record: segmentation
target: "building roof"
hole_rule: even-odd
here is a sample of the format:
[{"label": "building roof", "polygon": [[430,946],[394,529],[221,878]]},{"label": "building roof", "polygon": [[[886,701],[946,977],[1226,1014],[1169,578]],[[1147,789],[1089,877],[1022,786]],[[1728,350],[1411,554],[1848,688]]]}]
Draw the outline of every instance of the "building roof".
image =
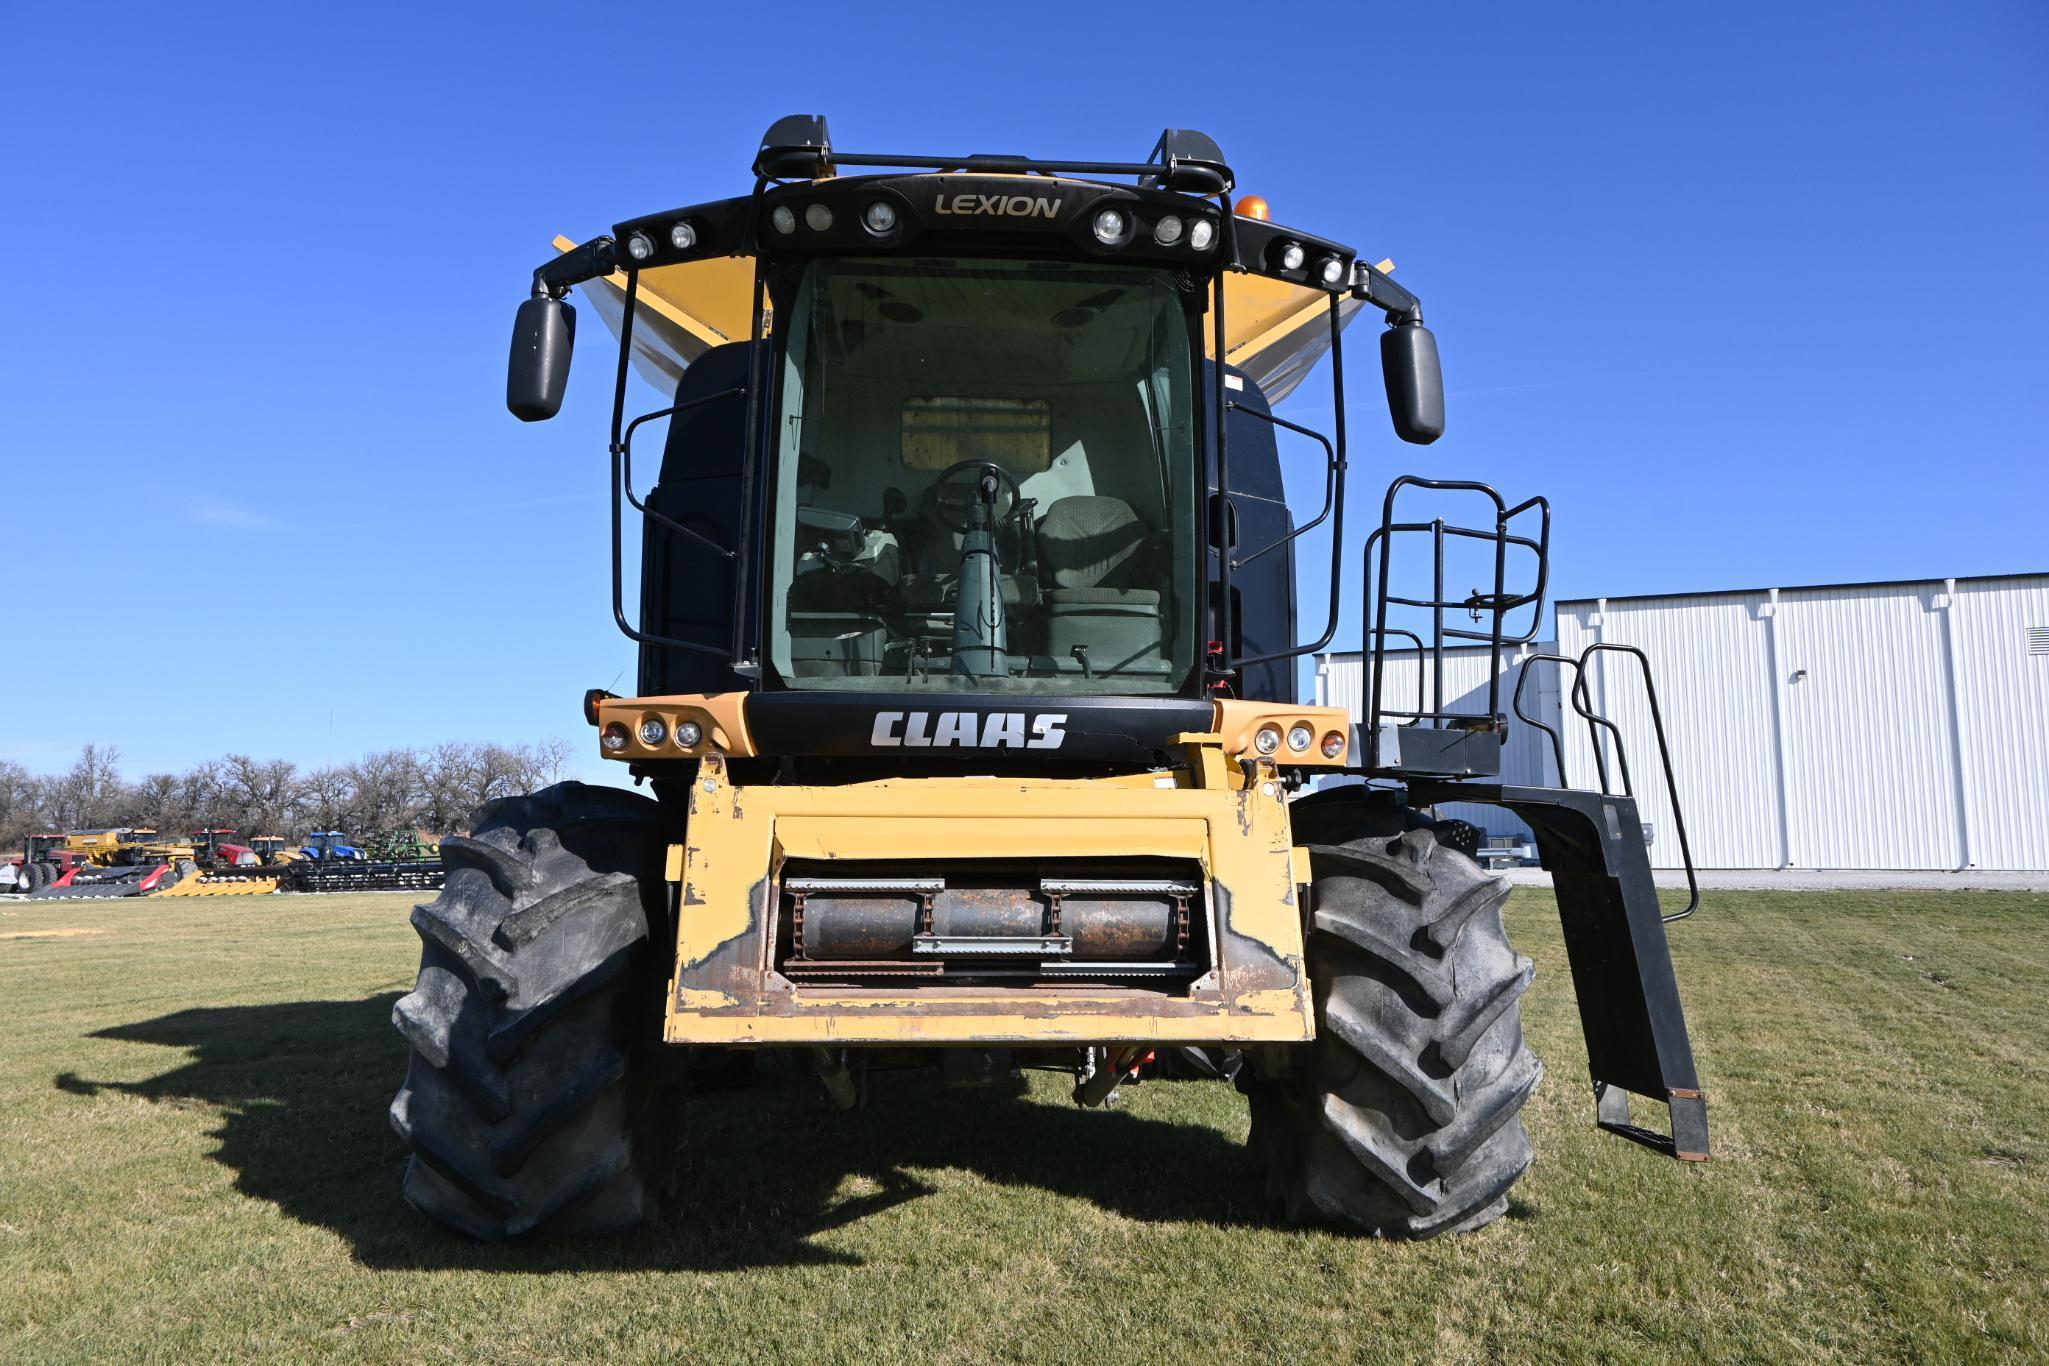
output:
[{"label": "building roof", "polygon": [[[1952,576],[1932,575],[1905,579],[1786,585],[1767,587],[1698,590],[1643,594],[1600,595],[1555,599],[1553,610],[1605,601],[1610,604],[1706,597],[1753,596],[1776,590],[1783,593],[1879,588],[1897,588],[1949,582]],[[1954,576],[1954,582],[1961,584],[2011,583],[2025,580],[2049,578],[2049,570],[1995,575]]]}]

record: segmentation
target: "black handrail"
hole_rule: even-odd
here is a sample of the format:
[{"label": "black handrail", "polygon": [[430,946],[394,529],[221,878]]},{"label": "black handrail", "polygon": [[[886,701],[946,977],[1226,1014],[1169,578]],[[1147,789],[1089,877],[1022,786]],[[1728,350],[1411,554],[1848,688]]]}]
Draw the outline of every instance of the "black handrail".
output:
[{"label": "black handrail", "polygon": [[1234,401],[1227,404],[1227,408],[1305,436],[1319,443],[1326,452],[1326,497],[1323,507],[1315,517],[1255,551],[1234,560],[1234,567],[1241,569],[1255,560],[1293,541],[1322,524],[1332,513],[1339,471],[1339,466],[1331,440],[1310,428]]},{"label": "black handrail", "polygon": [[1565,782],[1565,762],[1562,738],[1559,730],[1528,714],[1523,708],[1523,691],[1531,675],[1530,665],[1539,662],[1550,662],[1578,669],[1579,661],[1559,654],[1540,652],[1523,656],[1516,686],[1511,698],[1511,710],[1518,719],[1547,735],[1551,741],[1558,783],[1563,786]]},{"label": "black handrail", "polygon": [[[611,556],[612,608],[616,626],[632,641],[683,650],[714,658],[731,657],[729,648],[644,631],[630,623],[624,610],[623,523],[624,504],[630,501],[643,515],[705,544],[730,560],[745,552],[730,550],[648,507],[632,494],[629,458],[630,434],[643,422],[662,413],[651,413],[627,425],[623,416],[630,369],[632,333],[638,306],[639,272],[629,271],[625,290],[611,424]],[[675,412],[730,395],[731,391],[673,406],[664,412]],[[750,415],[754,406],[750,387],[739,391],[748,396]]]},{"label": "black handrail", "polygon": [[[1343,559],[1346,469],[1346,429],[1342,359],[1343,318],[1338,297],[1333,295],[1330,301],[1331,354],[1334,400],[1334,443],[1307,427],[1235,403],[1229,407],[1318,440],[1325,448],[1327,460],[1327,493],[1325,506],[1316,518],[1234,564],[1239,567],[1313,529],[1327,517],[1333,517],[1329,611],[1326,628],[1315,641],[1284,650],[1232,661],[1233,669],[1303,656],[1325,648],[1335,636],[1339,621]],[[1229,548],[1223,557],[1231,559]]]},{"label": "black handrail", "polygon": [[[1505,630],[1506,617],[1522,606],[1541,602],[1548,584],[1549,505],[1543,497],[1533,497],[1511,508],[1495,490],[1481,482],[1401,476],[1390,485],[1384,500],[1381,524],[1366,540],[1362,556],[1373,584],[1374,620],[1367,634],[1372,642],[1368,702],[1368,726],[1377,731],[1383,714],[1403,715],[1385,710],[1382,703],[1388,607],[1395,604],[1429,610],[1433,634],[1429,649],[1437,710],[1413,718],[1467,726],[1477,721],[1489,728],[1500,727],[1500,663],[1503,644],[1528,644],[1541,627],[1541,612],[1533,610],[1528,630],[1512,633]],[[1484,716],[1444,711],[1444,652],[1446,639],[1486,642],[1491,652],[1488,705]],[[1496,516],[1492,532],[1447,524],[1441,517],[1427,523],[1399,523],[1394,516],[1397,498],[1404,487],[1483,494],[1493,504]],[[1493,592],[1448,600],[1444,586],[1444,553],[1447,537],[1491,541],[1495,546]],[[1429,532],[1433,548],[1432,597],[1419,599],[1389,593],[1393,542],[1396,534]],[[1506,588],[1506,559],[1510,544],[1529,550],[1536,558],[1536,582],[1532,592],[1512,594]],[[1450,609],[1492,614],[1491,628],[1483,633],[1446,625],[1445,614]],[[1539,513],[1540,525],[1535,539],[1509,530],[1515,520],[1533,509]]]},{"label": "black handrail", "polygon": [[[1623,654],[1635,658],[1641,673],[1666,781],[1667,793],[1688,879],[1690,898],[1684,910],[1660,917],[1667,923],[1686,918],[1698,910],[1700,891],[1689,840],[1677,792],[1676,777],[1649,659],[1641,648],[1620,643],[1594,642],[1582,653],[1575,708],[1588,715],[1581,705],[1586,699],[1584,662],[1597,653],[1610,652]],[[1619,729],[1609,723],[1617,739],[1617,757],[1627,789],[1628,771]]]},{"label": "black handrail", "polygon": [[1700,888],[1676,784],[1676,777],[1648,656],[1639,648],[1618,643],[1594,642],[1577,658],[1546,652],[1526,654],[1512,698],[1512,708],[1517,718],[1549,736],[1561,787],[1566,783],[1564,749],[1560,732],[1530,714],[1523,708],[1523,693],[1531,674],[1530,666],[1543,661],[1574,669],[1574,680],[1569,690],[1561,686],[1561,697],[1570,695],[1574,711],[1586,721],[1602,795],[1612,795],[1608,770],[1597,727],[1612,734],[1624,795],[1635,799],[1622,732],[1611,719],[1593,711],[1587,681],[1587,661],[1598,652],[1629,654],[1638,663],[1646,692],[1690,894],[1684,909],[1660,917],[1665,924],[1692,916],[1700,905]]},{"label": "black handrail", "polygon": [[711,395],[707,395],[642,415],[626,425],[621,453],[623,468],[623,490],[626,501],[648,518],[658,522],[676,532],[688,536],[727,559],[736,559],[737,552],[647,506],[635,495],[632,478],[632,441],[634,432],[646,422],[686,411],[721,400],[748,394],[747,386],[738,386]]}]

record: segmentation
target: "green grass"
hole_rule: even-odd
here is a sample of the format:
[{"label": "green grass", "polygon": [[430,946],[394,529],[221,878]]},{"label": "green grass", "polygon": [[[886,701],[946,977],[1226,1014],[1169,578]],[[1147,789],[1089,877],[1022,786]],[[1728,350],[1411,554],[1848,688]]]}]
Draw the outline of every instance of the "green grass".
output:
[{"label": "green grass", "polygon": [[433,1232],[398,1197],[402,1153],[383,1116],[404,1059],[386,1016],[410,982],[416,949],[402,896],[0,904],[0,1358],[115,1357],[1106,1360],[1199,1356],[1420,1359],[2041,1358],[2049,1343],[2049,897],[1987,894],[1718,894],[1673,940],[1710,1104],[1716,1160],[1686,1167],[1593,1129],[1569,979],[1548,894],[1520,892],[1510,930],[1540,966],[1526,1021],[1551,1070],[1528,1112],[1539,1157],[1508,1218],[1471,1237],[1393,1246],[1264,1223],[1237,1095],[1218,1083],[1154,1083],[1131,1089],[1118,1112],[1076,1112],[1057,1077],[1037,1074],[1024,1101],[940,1090],[929,1076],[877,1076],[866,1111],[831,1115],[802,1077],[700,1098],[692,1114],[691,1194],[667,1222],[609,1245],[487,1249]]}]

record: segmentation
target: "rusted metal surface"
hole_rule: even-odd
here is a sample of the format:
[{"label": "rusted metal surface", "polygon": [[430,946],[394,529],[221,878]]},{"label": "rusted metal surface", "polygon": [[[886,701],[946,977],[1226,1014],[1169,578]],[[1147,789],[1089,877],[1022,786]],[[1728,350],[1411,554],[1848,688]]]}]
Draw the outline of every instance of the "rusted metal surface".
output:
[{"label": "rusted metal surface", "polygon": [[[1122,780],[927,778],[824,787],[774,785],[736,789],[720,774],[701,774],[691,793],[677,961],[666,1036],[687,1044],[1293,1043],[1313,1036],[1314,1020],[1302,966],[1302,925],[1286,808],[1276,784],[1251,789],[1149,786]],[[938,964],[930,976],[904,972],[909,953],[860,951],[844,940],[844,960],[819,958],[818,893],[805,895],[805,953],[799,957],[781,878],[886,865],[909,869],[980,859],[1030,866],[1056,881],[1063,871],[1176,861],[1192,870],[1185,914],[1176,897],[1061,893],[1059,931],[1077,950],[1071,958]],[[1051,896],[1018,897],[1016,878],[991,912],[999,919],[1031,909],[1030,935],[1053,930]],[[1074,908],[1085,903],[1112,903],[1087,918],[1100,923],[1083,931]],[[905,895],[897,900],[916,907],[917,932],[927,932],[925,897]],[[940,928],[941,895],[929,897],[931,931]],[[993,900],[962,879],[967,905]],[[1120,956],[1080,960],[1084,943],[1089,952]],[[891,911],[892,939],[905,916]]]},{"label": "rusted metal surface", "polygon": [[1153,899],[1142,896],[1080,899],[1046,894],[1029,887],[949,887],[926,896],[885,891],[868,895],[823,893],[801,886],[783,891],[790,957],[815,960],[882,959],[914,952],[936,952],[918,941],[939,941],[960,946],[959,952],[978,952],[972,941],[1064,941],[1064,948],[1042,947],[1032,951],[1085,960],[1177,958],[1187,949],[1190,919],[1189,896]]}]

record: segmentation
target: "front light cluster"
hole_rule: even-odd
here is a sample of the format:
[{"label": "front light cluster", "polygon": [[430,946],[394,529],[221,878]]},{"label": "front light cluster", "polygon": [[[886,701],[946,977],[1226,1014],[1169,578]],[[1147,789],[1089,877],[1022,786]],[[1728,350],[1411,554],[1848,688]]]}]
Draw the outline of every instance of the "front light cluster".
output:
[{"label": "front light cluster", "polygon": [[[1199,216],[1186,217],[1168,212],[1155,220],[1152,226],[1151,236],[1156,245],[1169,248],[1185,244],[1186,248],[1197,253],[1205,253],[1216,240],[1216,227],[1212,220]],[[1125,237],[1127,219],[1123,209],[1105,207],[1097,212],[1093,225],[1094,235],[1105,245],[1119,245]]]},{"label": "front light cluster", "polygon": [[[885,199],[875,199],[865,205],[860,215],[860,223],[866,231],[875,237],[887,237],[896,232],[901,218],[896,205]],[[832,206],[822,201],[815,201],[802,206],[802,224],[811,231],[823,233],[831,230],[837,220]],[[798,210],[788,205],[778,205],[770,211],[769,224],[778,235],[788,236],[796,233],[799,221]]]},{"label": "front light cluster", "polygon": [[676,749],[689,754],[710,742],[711,722],[700,715],[665,715],[648,712],[640,715],[637,720],[607,722],[600,731],[600,746],[606,754],[623,755],[636,748],[659,750],[672,742]]},{"label": "front light cluster", "polygon": [[[679,219],[668,227],[667,236],[672,248],[680,252],[689,252],[698,245],[700,238],[698,226],[688,219]],[[636,231],[627,238],[625,250],[634,262],[647,262],[657,254],[658,248],[656,240],[645,232]]]},{"label": "front light cluster", "polygon": [[[1316,282],[1326,289],[1339,290],[1349,286],[1350,266],[1344,257],[1333,254],[1321,257],[1316,263],[1312,273]],[[1277,265],[1280,270],[1291,274],[1304,271],[1309,264],[1308,249],[1299,241],[1283,241],[1268,259]]]},{"label": "front light cluster", "polygon": [[1336,730],[1326,733],[1319,739],[1316,728],[1307,720],[1293,722],[1284,732],[1281,723],[1263,724],[1253,735],[1253,747],[1261,757],[1271,758],[1279,754],[1285,744],[1291,758],[1308,759],[1314,749],[1326,760],[1337,760],[1343,757],[1348,743],[1345,736]]}]

